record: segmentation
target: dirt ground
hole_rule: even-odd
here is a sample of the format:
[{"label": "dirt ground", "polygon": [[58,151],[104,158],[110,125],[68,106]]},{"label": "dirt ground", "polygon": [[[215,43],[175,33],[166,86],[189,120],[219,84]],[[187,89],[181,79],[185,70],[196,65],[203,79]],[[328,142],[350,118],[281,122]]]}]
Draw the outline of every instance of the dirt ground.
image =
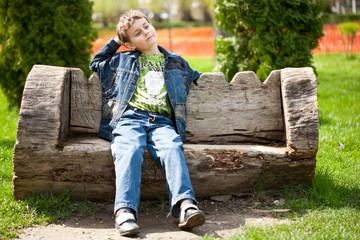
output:
[{"label": "dirt ground", "polygon": [[269,198],[264,201],[260,202],[255,201],[252,197],[234,197],[226,196],[220,201],[210,200],[199,200],[199,206],[206,214],[206,221],[204,225],[188,231],[179,230],[176,221],[171,217],[167,218],[168,208],[167,203],[161,203],[161,201],[143,201],[140,208],[138,224],[142,231],[135,237],[122,237],[115,231],[114,226],[113,208],[112,204],[98,204],[101,208],[94,216],[88,217],[82,217],[78,216],[53,224],[46,226],[37,226],[25,229],[19,235],[17,239],[29,240],[52,239],[50,240],[71,239],[90,240],[88,239],[101,240],[138,239],[170,239],[174,240],[183,239],[200,239],[206,235],[210,235],[214,237],[227,238],[236,233],[241,233],[244,225],[256,225],[256,226],[287,223],[287,220],[281,216],[289,210],[260,210],[275,204],[282,204],[284,199],[278,200]]}]

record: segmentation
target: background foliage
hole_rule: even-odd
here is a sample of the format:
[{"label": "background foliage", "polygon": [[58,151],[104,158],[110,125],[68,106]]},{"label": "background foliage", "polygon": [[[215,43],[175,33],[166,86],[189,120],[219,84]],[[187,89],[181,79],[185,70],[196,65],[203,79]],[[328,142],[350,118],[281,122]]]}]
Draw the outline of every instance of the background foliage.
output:
[{"label": "background foliage", "polygon": [[349,21],[354,21],[359,22],[360,20],[360,14],[353,14],[349,13],[351,14],[329,14],[326,22],[329,24],[334,24],[341,23]]},{"label": "background foliage", "polygon": [[36,0],[29,1],[17,0],[0,0],[0,17],[1,21],[0,32],[0,45],[2,45],[2,49],[0,53],[0,86],[8,99],[10,106],[20,105],[21,98],[26,76],[34,64],[45,64],[59,66],[64,66],[79,67],[85,72],[89,73],[88,64],[90,60],[91,46],[92,41],[96,39],[96,34],[91,26],[92,4],[90,0],[54,0],[50,1]]},{"label": "background foliage", "polygon": [[269,0],[265,1],[249,0],[216,0],[215,17],[218,26],[229,35],[222,37],[218,37],[215,42],[216,52],[220,70],[224,73],[228,80],[232,79],[236,72],[250,70],[256,72],[260,79],[265,79],[272,70],[291,66],[294,67],[313,66],[311,59],[311,50],[318,46],[318,40],[322,35],[322,26],[327,17],[323,14],[324,6],[323,0]]},{"label": "background foliage", "polygon": [[359,28],[359,24],[355,22],[345,22],[343,23],[338,25],[338,28],[342,37],[343,42],[345,46],[346,55],[349,57],[353,57],[353,49],[354,41],[356,36],[356,32],[357,32]]}]

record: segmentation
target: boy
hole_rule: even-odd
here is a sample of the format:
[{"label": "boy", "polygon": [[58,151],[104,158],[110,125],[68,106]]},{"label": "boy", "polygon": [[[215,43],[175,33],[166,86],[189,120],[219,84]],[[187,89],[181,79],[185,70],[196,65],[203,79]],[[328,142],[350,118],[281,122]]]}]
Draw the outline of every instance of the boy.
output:
[{"label": "boy", "polygon": [[[185,137],[185,104],[190,84],[199,78],[200,73],[190,68],[187,62],[178,55],[168,52],[157,44],[157,34],[147,17],[139,11],[131,10],[121,16],[116,30],[117,37],[110,39],[95,56],[90,64],[90,69],[98,73],[103,88],[103,108],[101,124],[99,132],[100,136],[111,141],[111,151],[114,159],[116,180],[116,192],[114,208],[116,230],[123,236],[139,234],[139,227],[136,223],[140,198],[141,165],[143,160],[144,146],[162,166],[166,180],[170,205],[170,212],[173,217],[179,218],[179,228],[187,229],[202,225],[205,220],[204,213],[198,209],[197,204],[183,153],[183,141]],[[121,44],[133,51],[116,53]]]}]

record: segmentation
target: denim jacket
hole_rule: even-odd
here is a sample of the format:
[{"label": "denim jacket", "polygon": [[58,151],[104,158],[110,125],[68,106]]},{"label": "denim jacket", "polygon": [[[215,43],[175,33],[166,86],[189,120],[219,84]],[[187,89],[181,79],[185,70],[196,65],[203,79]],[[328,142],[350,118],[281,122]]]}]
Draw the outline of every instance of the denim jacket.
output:
[{"label": "denim jacket", "polygon": [[[128,51],[117,53],[116,52],[120,46],[112,37],[94,57],[90,64],[90,70],[97,72],[101,81],[102,89],[102,117],[99,132],[100,137],[110,140],[112,139],[112,131],[116,126],[132,97],[137,85],[139,79],[140,73],[138,58],[141,52],[137,51]],[[183,58],[176,54],[168,52],[163,48],[158,46],[159,50],[165,55],[165,61],[164,76],[165,84],[173,111],[173,116],[176,126],[176,130],[184,142],[185,138],[186,114],[186,101],[190,86],[192,82],[196,83],[201,73],[191,68],[187,62]]]}]

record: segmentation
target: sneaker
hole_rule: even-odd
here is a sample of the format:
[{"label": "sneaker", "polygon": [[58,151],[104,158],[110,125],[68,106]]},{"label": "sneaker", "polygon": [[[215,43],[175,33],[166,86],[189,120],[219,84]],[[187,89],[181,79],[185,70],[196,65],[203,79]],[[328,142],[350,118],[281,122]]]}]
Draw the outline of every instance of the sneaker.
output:
[{"label": "sneaker", "polygon": [[116,213],[115,220],[115,225],[116,231],[120,233],[121,236],[132,236],[137,234],[141,231],[140,230],[139,226],[136,224],[136,220],[134,215],[131,210],[132,209],[126,208],[122,208]]},{"label": "sneaker", "polygon": [[199,226],[203,225],[205,221],[205,215],[203,211],[199,210],[199,209],[195,204],[191,203],[188,203],[181,206],[180,217],[178,226],[182,229],[190,229]]}]

